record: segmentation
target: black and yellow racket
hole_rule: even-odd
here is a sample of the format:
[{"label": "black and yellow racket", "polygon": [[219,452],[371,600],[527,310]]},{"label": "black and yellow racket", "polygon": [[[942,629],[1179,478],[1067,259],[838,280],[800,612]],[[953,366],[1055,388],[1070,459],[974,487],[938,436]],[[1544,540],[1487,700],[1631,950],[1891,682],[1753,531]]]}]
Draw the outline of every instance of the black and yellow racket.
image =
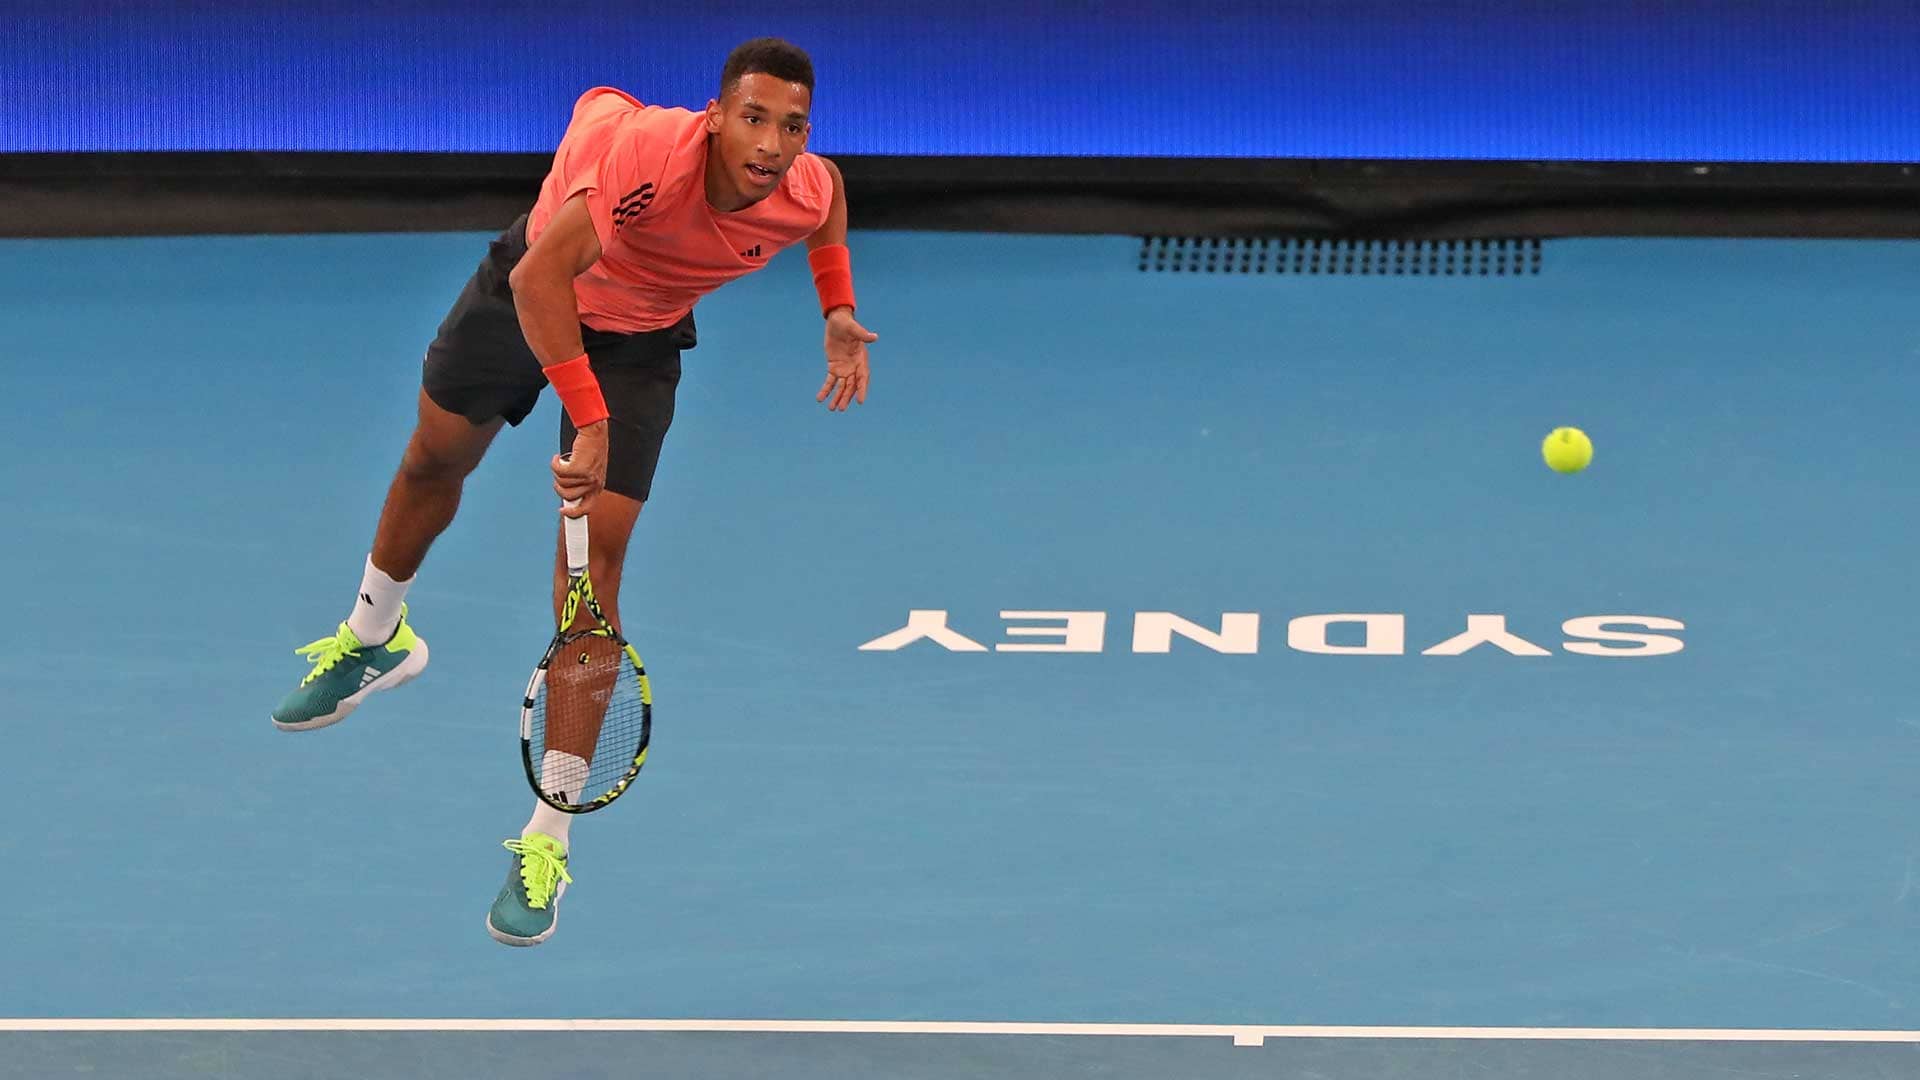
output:
[{"label": "black and yellow racket", "polygon": [[[527,684],[521,715],[522,756],[527,779],[540,799],[558,811],[581,814],[607,806],[624,792],[645,765],[650,739],[652,698],[648,676],[639,654],[606,619],[596,600],[588,570],[588,518],[563,516],[569,584],[557,632]],[[582,608],[591,618],[591,626],[572,630]]]}]

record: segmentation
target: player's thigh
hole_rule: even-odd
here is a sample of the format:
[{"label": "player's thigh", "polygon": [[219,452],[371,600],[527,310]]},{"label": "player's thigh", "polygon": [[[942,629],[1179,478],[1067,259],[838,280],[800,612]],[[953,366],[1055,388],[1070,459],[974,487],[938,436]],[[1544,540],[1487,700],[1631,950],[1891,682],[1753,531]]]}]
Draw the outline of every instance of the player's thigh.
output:
[{"label": "player's thigh", "polygon": [[472,469],[503,422],[517,425],[532,411],[547,380],[525,340],[506,278],[524,250],[524,217],[489,245],[489,251],[449,309],[423,359],[420,421],[416,432],[421,461],[436,465],[449,464]]},{"label": "player's thigh", "polygon": [[504,422],[500,416],[478,423],[438,406],[423,387],[418,396],[418,419],[407,446],[402,468],[416,475],[448,475],[464,477],[478,465]]},{"label": "player's thigh", "polygon": [[[620,625],[618,596],[627,546],[644,503],[637,499],[603,490],[594,500],[588,518],[588,571],[597,601],[608,619],[617,629]],[[561,616],[570,582],[567,572],[564,523],[556,531],[556,549],[553,576],[553,606],[556,620]],[[586,626],[592,621],[583,611],[578,617],[577,625]]]},{"label": "player's thigh", "polygon": [[[608,408],[608,459],[605,491],[632,503],[633,517],[648,499],[674,413],[677,389],[681,376],[680,352],[655,340],[637,340],[630,345],[598,352],[589,344],[591,363]],[[560,444],[562,452],[571,446],[576,430],[563,412],[560,422]],[[609,550],[623,551],[631,525],[630,518],[616,538],[609,538]]]}]

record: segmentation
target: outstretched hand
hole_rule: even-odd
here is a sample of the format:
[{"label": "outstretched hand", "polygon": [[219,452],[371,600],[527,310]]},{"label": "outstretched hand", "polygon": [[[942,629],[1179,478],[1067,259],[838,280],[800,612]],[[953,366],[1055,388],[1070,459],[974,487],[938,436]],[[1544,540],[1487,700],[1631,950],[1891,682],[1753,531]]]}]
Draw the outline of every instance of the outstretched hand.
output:
[{"label": "outstretched hand", "polygon": [[816,401],[828,401],[830,411],[844,411],[853,403],[865,404],[869,380],[867,345],[877,340],[878,335],[862,327],[853,317],[849,308],[836,308],[827,319],[824,344],[826,359],[826,378],[816,397]]}]

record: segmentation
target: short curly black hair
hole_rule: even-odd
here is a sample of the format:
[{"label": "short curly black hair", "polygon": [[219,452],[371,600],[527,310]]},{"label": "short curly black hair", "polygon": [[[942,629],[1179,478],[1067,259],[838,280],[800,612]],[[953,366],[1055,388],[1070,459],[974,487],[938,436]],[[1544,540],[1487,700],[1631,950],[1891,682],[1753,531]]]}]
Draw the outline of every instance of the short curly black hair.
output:
[{"label": "short curly black hair", "polygon": [[743,75],[765,73],[787,82],[804,85],[811,94],[814,88],[814,74],[811,59],[803,49],[780,38],[764,37],[743,42],[731,52],[723,68],[720,90],[722,97],[732,92]]}]

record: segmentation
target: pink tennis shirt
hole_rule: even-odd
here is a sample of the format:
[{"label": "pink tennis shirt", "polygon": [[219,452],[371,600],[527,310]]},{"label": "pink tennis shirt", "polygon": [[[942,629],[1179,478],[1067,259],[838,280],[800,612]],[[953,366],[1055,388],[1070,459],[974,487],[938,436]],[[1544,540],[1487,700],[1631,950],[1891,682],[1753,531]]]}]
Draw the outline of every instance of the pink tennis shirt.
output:
[{"label": "pink tennis shirt", "polygon": [[670,327],[688,313],[700,297],[765,265],[774,254],[818,230],[831,211],[833,179],[818,156],[801,153],[768,197],[738,212],[720,212],[708,205],[703,184],[708,152],[705,113],[674,107],[646,106],[617,88],[597,87],[581,96],[529,218],[526,237],[531,246],[559,207],[582,191],[603,252],[598,262],[574,280],[581,323],[608,332],[641,332]]}]

